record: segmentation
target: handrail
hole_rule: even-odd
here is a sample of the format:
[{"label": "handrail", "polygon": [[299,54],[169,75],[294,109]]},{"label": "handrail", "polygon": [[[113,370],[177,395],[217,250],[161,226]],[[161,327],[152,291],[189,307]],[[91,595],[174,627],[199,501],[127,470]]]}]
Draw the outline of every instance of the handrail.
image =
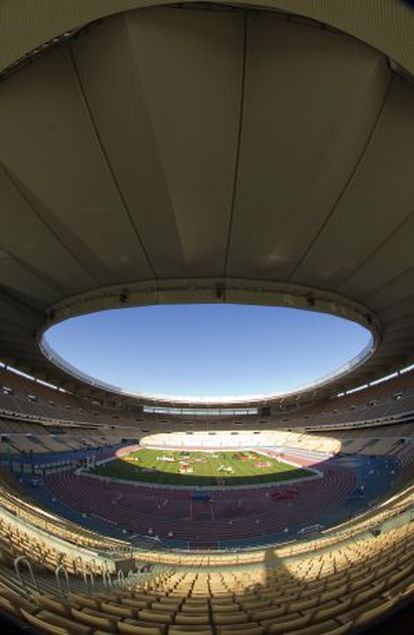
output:
[{"label": "handrail", "polygon": [[112,587],[112,579],[110,574],[109,571],[105,570],[103,570],[102,573],[102,580],[105,587],[108,588]]},{"label": "handrail", "polygon": [[60,573],[63,572],[67,589],[67,592],[71,593],[71,585],[68,573],[66,567],[62,564],[56,568],[55,573],[56,578],[59,589],[62,596],[63,597],[65,597],[66,593],[63,589],[60,578]]},{"label": "handrail", "polygon": [[89,595],[91,595],[95,589],[95,581],[93,572],[91,571],[84,570],[83,573],[83,578],[86,591]]},{"label": "handrail", "polygon": [[20,565],[24,563],[27,567],[33,585],[36,589],[39,594],[41,589],[39,587],[31,565],[28,559],[23,555],[17,557],[14,561],[14,567],[17,575],[26,595],[30,595],[30,590],[22,576],[20,572]]}]

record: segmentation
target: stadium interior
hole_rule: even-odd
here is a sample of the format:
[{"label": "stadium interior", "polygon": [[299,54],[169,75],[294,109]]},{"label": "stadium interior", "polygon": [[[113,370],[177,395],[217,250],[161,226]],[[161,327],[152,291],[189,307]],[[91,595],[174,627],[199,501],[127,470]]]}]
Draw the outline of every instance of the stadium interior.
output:
[{"label": "stadium interior", "polygon": [[[0,608],[2,625],[13,632],[94,635],[309,635],[386,632],[409,633],[414,597],[414,178],[414,11],[402,0],[312,2],[305,0],[155,3],[136,0],[12,2],[0,2],[0,21],[5,27],[0,44]],[[203,401],[121,392],[73,368],[46,345],[44,335],[50,327],[72,317],[106,309],[148,305],[223,302],[295,308],[332,314],[364,325],[372,335],[369,347],[338,372],[298,391],[253,398]]]}]

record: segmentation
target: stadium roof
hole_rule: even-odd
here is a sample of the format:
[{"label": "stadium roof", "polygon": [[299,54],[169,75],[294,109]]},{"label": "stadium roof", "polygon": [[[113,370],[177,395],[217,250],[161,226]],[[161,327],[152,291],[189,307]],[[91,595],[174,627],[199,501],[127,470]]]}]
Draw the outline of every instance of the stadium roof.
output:
[{"label": "stadium roof", "polygon": [[333,383],[302,393],[301,398],[317,398],[370,381],[414,360],[414,12],[399,0],[274,0],[233,5],[196,3],[151,7],[139,0],[42,0],[41,4],[5,0],[0,7],[2,38],[0,42],[0,224],[0,350],[3,361],[50,382],[98,396],[99,390],[71,377],[48,360],[38,348],[42,332],[53,322],[85,312],[128,305],[176,302],[236,302],[280,305],[327,311],[360,322],[371,329],[376,345],[370,358]]}]

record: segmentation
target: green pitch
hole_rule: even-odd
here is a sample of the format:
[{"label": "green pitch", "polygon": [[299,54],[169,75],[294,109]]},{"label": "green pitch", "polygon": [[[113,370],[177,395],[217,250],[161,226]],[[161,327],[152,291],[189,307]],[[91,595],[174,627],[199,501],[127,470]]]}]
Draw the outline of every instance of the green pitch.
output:
[{"label": "green pitch", "polygon": [[201,452],[171,451],[156,450],[145,448],[95,468],[91,473],[118,479],[153,483],[196,486],[214,486],[221,485],[232,486],[269,482],[277,482],[313,476],[313,472],[287,464],[282,460],[271,458],[251,451]]}]

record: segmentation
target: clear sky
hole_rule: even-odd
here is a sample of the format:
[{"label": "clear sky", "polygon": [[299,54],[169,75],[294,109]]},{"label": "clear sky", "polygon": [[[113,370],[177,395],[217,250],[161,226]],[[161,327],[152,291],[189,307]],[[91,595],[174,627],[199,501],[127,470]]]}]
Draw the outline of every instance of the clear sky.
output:
[{"label": "clear sky", "polygon": [[202,396],[218,396],[271,393],[291,390],[315,380],[336,369],[358,354],[369,341],[370,336],[367,330],[351,322],[325,314],[286,308],[222,304],[200,305],[167,305],[110,310],[71,319],[50,328],[45,339],[61,357],[83,372],[106,382],[131,391],[175,395]]}]

